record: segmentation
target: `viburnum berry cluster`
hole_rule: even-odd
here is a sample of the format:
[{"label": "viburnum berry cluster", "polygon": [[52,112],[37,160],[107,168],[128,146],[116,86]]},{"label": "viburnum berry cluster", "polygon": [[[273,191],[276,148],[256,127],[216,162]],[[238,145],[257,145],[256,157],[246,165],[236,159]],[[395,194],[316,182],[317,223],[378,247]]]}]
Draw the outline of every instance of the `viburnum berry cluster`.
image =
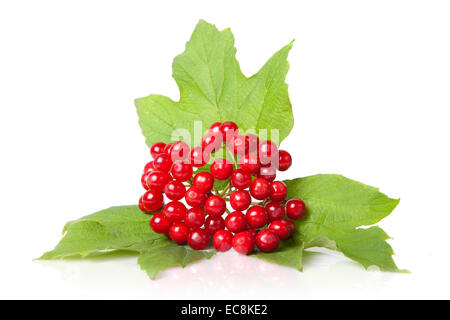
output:
[{"label": "viburnum berry cluster", "polygon": [[[142,185],[146,190],[139,200],[139,207],[145,213],[154,213],[150,220],[150,226],[154,232],[166,235],[176,243],[181,245],[187,243],[192,249],[201,250],[206,249],[212,239],[213,246],[219,251],[227,251],[232,247],[241,254],[250,254],[256,246],[263,252],[271,252],[277,249],[281,241],[290,238],[296,229],[293,220],[301,219],[306,213],[305,202],[295,198],[286,201],[288,187],[281,181],[276,181],[277,170],[286,171],[292,165],[292,157],[287,151],[278,149],[277,145],[269,140],[260,142],[258,136],[251,134],[240,135],[238,126],[232,121],[214,123],[202,138],[200,145],[191,149],[183,140],[168,144],[160,142],[151,145],[150,152],[153,160],[146,164],[141,180]],[[215,188],[215,180],[229,181],[222,191]],[[218,154],[223,155],[213,161],[206,172],[204,167]],[[227,208],[227,201],[232,209]],[[164,206],[165,198],[169,200]],[[182,202],[183,198],[189,208]]]}]

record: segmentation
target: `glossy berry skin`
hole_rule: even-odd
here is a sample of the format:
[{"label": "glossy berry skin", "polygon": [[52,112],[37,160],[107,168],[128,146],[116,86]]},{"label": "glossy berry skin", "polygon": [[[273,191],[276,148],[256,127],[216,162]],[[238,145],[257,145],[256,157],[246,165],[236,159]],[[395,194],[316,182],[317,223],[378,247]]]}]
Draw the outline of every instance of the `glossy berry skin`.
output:
[{"label": "glossy berry skin", "polygon": [[205,203],[206,199],[206,195],[203,191],[198,188],[194,186],[188,189],[185,194],[185,199],[187,204],[192,207],[202,207]]},{"label": "glossy berry skin", "polygon": [[189,180],[192,176],[193,172],[193,169],[191,165],[181,160],[178,160],[173,163],[171,170],[171,173],[174,178],[180,181],[185,181]]},{"label": "glossy berry skin", "polygon": [[166,146],[166,144],[162,142],[158,142],[158,143],[153,144],[150,149],[150,153],[153,159],[155,159],[158,154],[164,153],[164,150]]},{"label": "glossy berry skin", "polygon": [[149,189],[142,197],[142,201],[143,205],[147,210],[149,212],[153,212],[159,209],[163,206],[164,202],[164,198],[161,192],[161,191],[156,190],[152,189]]},{"label": "glossy berry skin", "polygon": [[278,246],[280,242],[280,240],[277,234],[273,231],[269,229],[263,229],[257,234],[256,239],[256,244],[261,251],[266,252],[273,252]]},{"label": "glossy berry skin", "polygon": [[292,164],[292,158],[288,151],[283,150],[279,150],[279,155],[278,170],[283,171],[285,171],[289,169]]},{"label": "glossy berry skin", "polygon": [[221,252],[225,252],[232,248],[232,240],[233,236],[230,231],[226,230],[219,230],[214,234],[213,239],[213,244],[216,250]]},{"label": "glossy berry skin", "polygon": [[214,178],[211,173],[207,172],[200,172],[195,175],[195,176],[193,180],[193,185],[195,186],[204,192],[208,192],[211,191],[214,185]]},{"label": "glossy berry skin", "polygon": [[246,142],[248,146],[248,152],[257,152],[259,144],[259,139],[257,135],[253,134],[246,134],[245,136]]},{"label": "glossy berry skin", "polygon": [[259,172],[260,166],[257,155],[254,153],[248,153],[241,157],[240,156],[239,163],[240,169],[241,169],[251,174],[256,174]]},{"label": "glossy berry skin", "polygon": [[302,200],[294,198],[289,200],[286,203],[286,212],[287,216],[291,219],[296,220],[300,219],[304,217],[306,213],[306,206],[305,204]]},{"label": "glossy berry skin", "polygon": [[183,198],[186,191],[186,188],[181,181],[176,180],[172,180],[165,185],[164,190],[165,195],[171,200],[180,200]]},{"label": "glossy berry skin", "polygon": [[238,253],[246,255],[250,253],[254,250],[255,244],[255,237],[250,233],[246,231],[245,231],[235,234],[232,240],[232,245],[233,247]]},{"label": "glossy berry skin", "polygon": [[222,143],[222,136],[220,132],[216,132],[208,131],[203,137],[201,142],[201,146],[206,153],[210,154],[210,153],[218,151],[221,147]]},{"label": "glossy berry skin", "polygon": [[211,195],[213,196],[208,197],[204,205],[206,213],[214,217],[218,217],[222,216],[226,209],[226,204],[225,200],[221,197],[216,195]]},{"label": "glossy berry skin", "polygon": [[212,216],[208,216],[206,219],[205,224],[205,229],[208,233],[210,235],[214,235],[218,230],[222,230],[225,229],[225,223],[223,218],[219,217]]},{"label": "glossy berry skin", "polygon": [[285,210],[284,206],[277,202],[272,202],[274,201],[267,203],[265,206],[265,210],[267,213],[270,221],[280,220],[284,218],[285,214]]},{"label": "glossy berry skin", "polygon": [[186,212],[185,219],[185,223],[187,227],[195,229],[196,228],[200,228],[205,222],[205,214],[203,210],[199,208],[191,208]]},{"label": "glossy berry skin", "polygon": [[188,156],[190,152],[190,149],[188,145],[183,141],[179,141],[174,143],[170,151],[170,156],[173,162],[177,160],[185,160]]},{"label": "glossy berry skin", "polygon": [[245,210],[250,206],[251,202],[251,197],[248,191],[242,190],[235,190],[230,196],[230,204],[233,209],[240,211]]},{"label": "glossy berry skin", "polygon": [[174,143],[170,143],[169,145],[168,143],[164,149],[163,153],[170,155],[171,151],[173,147]]},{"label": "glossy berry skin", "polygon": [[141,184],[144,189],[147,190],[149,189],[149,185],[148,187],[147,182],[148,176],[153,172],[151,171],[147,171],[149,172],[144,172],[142,176],[141,177]]},{"label": "glossy berry skin", "polygon": [[274,181],[270,186],[270,199],[273,201],[279,202],[284,201],[287,195],[287,188],[285,184],[283,182],[279,181]]},{"label": "glossy berry skin", "polygon": [[271,166],[267,166],[269,167],[261,167],[257,176],[266,180],[269,182],[273,182],[275,180],[276,176],[276,171],[275,167]]},{"label": "glossy berry skin", "polygon": [[220,127],[220,133],[221,131],[223,141],[227,141],[227,139],[230,140],[233,136],[238,134],[238,127],[234,122],[230,121],[226,121],[225,123],[224,121]]},{"label": "glossy berry skin", "polygon": [[284,222],[283,223],[287,225],[290,231],[290,235],[291,237],[294,233],[296,228],[295,224],[292,220],[284,219],[280,221]]},{"label": "glossy berry skin", "polygon": [[229,145],[229,149],[232,151],[233,154],[238,155],[243,155],[249,152],[249,145],[247,140],[246,140],[245,136],[237,135],[236,135],[231,138]]},{"label": "glossy berry skin", "polygon": [[169,230],[172,223],[168,220],[164,213],[160,212],[158,212],[153,215],[150,220],[150,226],[153,231],[160,234],[166,234]]},{"label": "glossy berry skin", "polygon": [[258,178],[254,180],[253,181],[250,187],[250,192],[251,194],[255,199],[262,200],[266,199],[270,194],[270,189],[271,191],[270,185],[268,181],[262,178]]},{"label": "glossy berry skin", "polygon": [[155,169],[153,163],[153,161],[151,161],[147,163],[144,168],[144,173],[151,171],[154,171]]},{"label": "glossy berry skin", "polygon": [[227,180],[232,175],[233,171],[233,167],[232,163],[225,159],[216,159],[212,164],[210,170],[210,171],[214,178],[215,178],[219,180]]},{"label": "glossy berry skin", "polygon": [[266,164],[271,162],[276,159],[277,162],[278,160],[278,149],[277,145],[273,142],[269,140],[265,141],[264,141],[259,144],[258,153],[259,159],[262,164]]},{"label": "glossy berry skin", "polygon": [[197,167],[202,167],[206,165],[209,161],[210,157],[209,153],[205,152],[201,146],[197,146],[193,148],[192,148],[189,155],[189,162],[192,166]]},{"label": "glossy berry skin", "polygon": [[251,185],[252,181],[252,179],[251,174],[241,169],[237,169],[232,173],[231,178],[231,185],[237,189],[242,190],[247,188]]},{"label": "glossy berry skin", "polygon": [[196,250],[203,250],[208,246],[210,239],[210,237],[208,233],[205,229],[201,229],[199,228],[194,230],[189,233],[187,241],[189,246],[193,249]]},{"label": "glossy berry skin", "polygon": [[139,205],[138,205],[140,210],[145,213],[149,213],[149,210],[146,208],[145,207],[143,203],[143,197],[142,195],[139,199]]},{"label": "glossy berry skin", "polygon": [[225,225],[228,230],[234,233],[237,233],[243,231],[247,228],[247,219],[245,215],[240,211],[236,211],[231,213],[225,218]]},{"label": "glossy berry skin", "polygon": [[268,228],[270,230],[271,230],[276,233],[281,240],[283,240],[288,239],[291,235],[292,233],[290,228],[288,224],[282,221],[288,221],[286,220],[276,220],[272,222],[271,222]]},{"label": "glossy berry skin", "polygon": [[222,124],[221,122],[216,122],[214,123],[210,126],[209,131],[213,132],[214,133],[220,133],[220,128]]},{"label": "glossy berry skin", "polygon": [[159,154],[154,160],[154,166],[157,170],[165,172],[169,172],[172,166],[172,161],[169,155],[165,153],[161,154]]},{"label": "glossy berry skin", "polygon": [[251,228],[255,228],[255,229],[264,227],[269,221],[268,215],[267,214],[262,206],[256,205],[247,210],[246,216],[248,223],[248,224]]},{"label": "glossy berry skin", "polygon": [[172,224],[169,230],[169,235],[172,240],[176,243],[181,245],[186,243],[187,242],[187,238],[190,231],[188,227],[185,224],[181,223],[174,223],[176,224]]},{"label": "glossy berry skin", "polygon": [[182,222],[185,218],[186,212],[187,210],[184,204],[178,201],[172,201],[168,203],[164,207],[163,211],[167,218],[173,223],[177,223]]},{"label": "glossy berry skin", "polygon": [[254,239],[256,238],[257,232],[255,229],[251,228],[248,229],[242,232],[244,232],[248,234]]},{"label": "glossy berry skin", "polygon": [[147,178],[146,185],[150,188],[161,191],[163,191],[164,188],[166,184],[172,180],[172,178],[169,173],[160,171],[153,171],[152,173],[151,171]]}]

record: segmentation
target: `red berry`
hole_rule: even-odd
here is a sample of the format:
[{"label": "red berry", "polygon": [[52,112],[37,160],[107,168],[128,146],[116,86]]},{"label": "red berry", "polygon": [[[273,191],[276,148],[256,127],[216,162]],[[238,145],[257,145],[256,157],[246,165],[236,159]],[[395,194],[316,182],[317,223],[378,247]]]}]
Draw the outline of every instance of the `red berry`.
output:
[{"label": "red berry", "polygon": [[271,191],[270,185],[268,181],[262,178],[256,178],[252,183],[250,187],[250,192],[251,194],[255,199],[262,200],[266,199],[270,194],[270,189]]},{"label": "red berry", "polygon": [[170,227],[169,231],[169,235],[172,240],[176,243],[181,245],[186,243],[189,232],[189,229],[185,224],[181,223],[175,223]]},{"label": "red berry", "polygon": [[259,139],[257,135],[253,134],[247,134],[246,133],[245,138],[249,147],[248,152],[256,152],[258,149],[259,143]]},{"label": "red berry", "polygon": [[194,230],[189,233],[187,241],[189,246],[193,249],[196,250],[201,250],[205,249],[208,245],[210,240],[210,237],[208,233],[205,229],[201,229],[199,228]]},{"label": "red berry", "polygon": [[233,171],[233,166],[228,160],[224,159],[216,159],[212,164],[210,168],[210,172],[214,177],[215,178],[219,180],[226,180],[232,175]]},{"label": "red berry", "polygon": [[203,210],[199,208],[192,208],[187,211],[187,212],[185,216],[185,223],[187,227],[192,228],[199,228],[204,225],[205,219],[205,214]]},{"label": "red berry", "polygon": [[155,159],[158,154],[164,153],[164,149],[166,146],[166,144],[162,142],[157,142],[151,146],[150,151],[152,158]]},{"label": "red berry", "polygon": [[214,177],[208,172],[200,172],[195,175],[195,176],[193,180],[193,185],[205,192],[211,191],[214,185]]},{"label": "red berry", "polygon": [[245,231],[235,234],[232,240],[232,245],[233,247],[238,253],[246,255],[252,252],[254,248],[255,244],[255,237],[252,236],[252,234],[246,231]]},{"label": "red berry", "polygon": [[267,166],[269,167],[261,167],[258,174],[258,177],[262,178],[268,181],[268,182],[272,182],[275,180],[276,176],[276,171],[275,167],[271,166]]},{"label": "red berry", "polygon": [[208,154],[215,152],[219,150],[222,144],[222,138],[221,133],[209,131],[203,136],[201,143],[201,145],[204,151]]},{"label": "red berry", "polygon": [[257,155],[253,153],[249,153],[242,156],[239,160],[239,165],[241,169],[251,174],[255,174],[258,173],[260,166]]},{"label": "red berry", "polygon": [[288,200],[286,204],[286,212],[287,216],[291,219],[296,220],[303,218],[306,213],[306,208],[305,204],[302,200],[294,198],[289,200]]},{"label": "red berry", "polygon": [[230,214],[225,218],[225,222],[226,228],[230,231],[234,233],[237,233],[245,230],[247,226],[247,221],[246,217],[243,213],[239,211],[235,211]]},{"label": "red berry", "polygon": [[292,220],[282,219],[284,220],[280,220],[287,225],[290,231],[290,235],[291,237],[294,233],[296,228],[295,225],[295,224]]},{"label": "red berry", "polygon": [[222,135],[222,138],[224,142],[229,141],[234,135],[238,134],[238,127],[235,123],[231,121],[229,121],[222,123],[222,125],[220,127],[220,131]]},{"label": "red berry", "polygon": [[145,213],[149,213],[149,210],[146,208],[145,207],[143,203],[143,197],[142,195],[139,199],[139,205],[138,205],[140,210]]},{"label": "red berry", "polygon": [[246,232],[247,233],[254,239],[256,238],[257,232],[255,229],[251,228],[248,229],[242,232]]},{"label": "red berry", "polygon": [[173,147],[174,143],[169,143],[171,144],[167,144],[164,149],[163,153],[170,155],[171,151]]},{"label": "red berry", "polygon": [[247,172],[241,169],[237,169],[232,173],[231,178],[231,182],[232,186],[238,189],[242,190],[247,188],[251,185],[252,181],[252,177],[251,177],[250,173]]},{"label": "red berry", "polygon": [[278,246],[280,242],[280,240],[278,236],[274,231],[267,229],[263,229],[257,234],[256,239],[256,243],[259,249],[264,252],[271,252],[275,250]]},{"label": "red berry", "polygon": [[279,157],[278,170],[283,171],[284,171],[288,170],[292,163],[292,158],[290,154],[287,151],[283,150],[279,150]]},{"label": "red berry", "polygon": [[277,145],[273,142],[269,140],[265,141],[264,141],[259,144],[258,153],[259,159],[262,164],[266,164],[271,162],[274,160],[278,161],[278,149]]},{"label": "red berry", "polygon": [[232,246],[232,240],[233,236],[230,231],[226,230],[219,230],[214,234],[213,239],[213,244],[216,249],[217,250],[223,252],[228,251]]},{"label": "red berry", "polygon": [[192,207],[203,207],[204,204],[206,200],[206,194],[201,190],[197,187],[193,186],[188,189],[185,194],[185,199],[187,204]]},{"label": "red berry", "polygon": [[164,202],[164,198],[161,192],[157,190],[153,189],[149,189],[142,197],[142,201],[143,205],[147,210],[149,212],[153,212],[159,209],[163,206]]},{"label": "red berry", "polygon": [[146,183],[148,187],[156,190],[163,191],[164,188],[166,184],[172,180],[172,178],[169,173],[160,171],[153,171],[148,175]]},{"label": "red berry", "polygon": [[288,224],[282,221],[287,221],[285,220],[277,220],[272,222],[271,222],[268,228],[269,229],[276,233],[281,240],[283,240],[288,239],[291,235],[291,230]]},{"label": "red berry", "polygon": [[179,141],[174,143],[170,151],[170,156],[173,162],[177,160],[185,160],[189,154],[190,150],[189,146],[183,141]]},{"label": "red berry", "polygon": [[168,203],[164,207],[163,211],[168,219],[173,223],[178,223],[183,221],[185,217],[186,213],[186,208],[184,204],[178,201],[172,201]]},{"label": "red berry", "polygon": [[178,160],[173,163],[171,170],[172,176],[176,179],[181,181],[185,181],[189,180],[192,176],[193,172],[193,169],[191,165],[181,160]]},{"label": "red berry", "polygon": [[189,158],[190,162],[189,162],[192,166],[197,167],[202,167],[206,165],[209,161],[210,157],[209,153],[205,152],[201,146],[195,146],[197,147],[192,148],[190,152]]},{"label": "red berry", "polygon": [[147,171],[149,172],[144,172],[142,176],[141,177],[141,185],[142,185],[144,189],[148,190],[149,188],[148,184],[147,186],[147,182],[148,176],[153,172],[151,171]]},{"label": "red berry", "polygon": [[161,154],[160,154],[155,158],[154,162],[154,166],[157,170],[165,172],[169,172],[172,166],[172,161],[169,155],[165,153]]},{"label": "red berry", "polygon": [[280,203],[276,202],[270,202],[265,205],[265,209],[268,215],[270,221],[280,220],[284,218],[285,214],[285,208]]},{"label": "red berry", "polygon": [[171,225],[172,224],[162,212],[158,212],[153,215],[150,220],[150,226],[153,231],[157,233],[164,234],[168,232]]},{"label": "red berry", "polygon": [[256,205],[247,210],[246,216],[248,223],[251,228],[260,228],[265,226],[269,221],[268,215],[267,214],[262,206]]},{"label": "red berry", "polygon": [[208,197],[205,203],[205,209],[206,213],[212,216],[219,217],[225,212],[226,208],[226,204],[225,200],[221,197],[216,195],[211,195],[213,196]]},{"label": "red berry", "polygon": [[172,180],[165,185],[164,190],[165,195],[171,200],[180,200],[183,198],[186,191],[186,188],[181,181],[176,180]]},{"label": "red berry", "polygon": [[210,235],[214,235],[215,232],[219,230],[223,230],[225,227],[225,223],[223,218],[215,216],[209,216],[206,218],[205,225],[205,229],[209,234]]},{"label": "red berry", "polygon": [[221,122],[216,122],[212,124],[209,129],[211,132],[218,133],[220,132],[220,128],[222,124]]},{"label": "red berry", "polygon": [[154,171],[155,169],[153,163],[153,161],[151,161],[147,163],[144,168],[144,173],[150,171]]},{"label": "red berry", "polygon": [[238,135],[236,135],[231,138],[231,140],[229,144],[229,149],[236,155],[243,155],[249,152],[249,146],[248,142],[244,136]]},{"label": "red berry", "polygon": [[273,201],[279,202],[284,201],[287,195],[287,188],[285,184],[283,182],[279,181],[274,181],[270,186],[270,199]]},{"label": "red berry", "polygon": [[240,211],[245,210],[250,206],[251,202],[251,197],[248,191],[242,190],[236,190],[231,194],[230,199],[230,205],[231,205],[233,209],[238,210]]}]

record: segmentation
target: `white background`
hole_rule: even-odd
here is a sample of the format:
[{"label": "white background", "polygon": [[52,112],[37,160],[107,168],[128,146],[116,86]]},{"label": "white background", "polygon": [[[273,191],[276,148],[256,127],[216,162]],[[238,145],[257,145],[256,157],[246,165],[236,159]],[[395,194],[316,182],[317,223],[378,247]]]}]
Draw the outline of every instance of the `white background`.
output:
[{"label": "white background", "polygon": [[[0,5],[0,191],[1,203],[0,242],[0,298],[296,298],[449,298],[449,175],[450,39],[450,2],[444,1],[108,1],[2,1]],[[150,156],[138,126],[133,99],[154,92],[178,98],[177,88],[171,76],[172,58],[181,52],[199,18],[216,24],[220,29],[231,27],[236,39],[237,55],[246,76],[255,73],[271,54],[295,38],[295,44],[289,58],[291,67],[287,79],[295,117],[295,127],[282,146],[293,154],[295,164],[282,178],[304,176],[319,173],[338,173],[380,188],[391,197],[401,197],[401,204],[381,225],[391,236],[399,267],[409,269],[412,274],[394,274],[369,271],[335,253],[307,256],[303,273],[229,252],[183,269],[177,268],[164,272],[153,282],[138,268],[135,255],[80,261],[37,262],[31,260],[56,245],[64,222],[113,205],[135,204],[141,192],[140,172]]]}]

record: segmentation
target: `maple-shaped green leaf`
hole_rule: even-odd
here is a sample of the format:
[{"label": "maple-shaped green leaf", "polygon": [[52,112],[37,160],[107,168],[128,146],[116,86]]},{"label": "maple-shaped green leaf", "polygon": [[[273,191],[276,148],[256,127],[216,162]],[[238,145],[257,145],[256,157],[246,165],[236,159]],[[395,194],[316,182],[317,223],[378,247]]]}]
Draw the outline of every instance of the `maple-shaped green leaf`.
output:
[{"label": "maple-shaped green leaf", "polygon": [[202,251],[194,250],[186,246],[177,245],[172,241],[166,238],[157,240],[153,243],[150,249],[143,252],[142,251],[139,257],[138,262],[142,270],[146,272],[151,279],[154,279],[158,273],[169,268],[179,266],[184,267],[189,264],[206,258],[207,259],[211,258],[217,251],[208,251],[204,250]]},{"label": "maple-shaped green leaf", "polygon": [[365,230],[357,227],[373,225],[390,214],[400,201],[396,199],[392,199],[381,193],[378,189],[344,177],[340,175],[326,174],[284,181],[288,188],[288,198],[300,198],[306,203],[307,213],[304,218],[296,222],[297,229],[295,236],[298,240],[305,242],[304,247],[320,246],[338,250],[348,257],[367,267],[374,265],[385,271],[400,271],[392,259],[393,251],[391,247],[386,241],[388,237],[384,231],[376,226]]},{"label": "maple-shaped green leaf", "polygon": [[63,238],[53,250],[45,253],[39,259],[46,260],[96,256],[119,250],[132,251],[140,254],[139,263],[152,279],[159,271],[176,266],[184,266],[204,258],[210,258],[215,252],[201,251],[195,251],[168,240],[164,235],[156,234],[150,229],[149,222],[150,216],[141,212],[138,206],[121,206],[109,208],[67,223],[63,231]]},{"label": "maple-shaped green leaf", "polygon": [[148,145],[159,141],[170,142],[172,134],[177,129],[187,129],[191,135],[190,145],[197,144],[200,137],[194,137],[194,121],[202,121],[203,132],[213,123],[217,121],[234,121],[242,131],[254,130],[259,134],[258,129],[267,129],[267,137],[271,137],[271,129],[279,131],[279,143],[288,135],[293,126],[293,118],[292,109],[288,94],[288,89],[285,79],[289,66],[286,59],[293,43],[287,45],[273,55],[261,69],[256,74],[249,78],[243,75],[235,56],[234,37],[229,29],[220,31],[213,25],[201,20],[197,25],[184,52],[176,57],[173,62],[173,76],[178,86],[180,93],[180,101],[175,101],[165,96],[153,94],[135,101],[139,118],[139,123]]}]

